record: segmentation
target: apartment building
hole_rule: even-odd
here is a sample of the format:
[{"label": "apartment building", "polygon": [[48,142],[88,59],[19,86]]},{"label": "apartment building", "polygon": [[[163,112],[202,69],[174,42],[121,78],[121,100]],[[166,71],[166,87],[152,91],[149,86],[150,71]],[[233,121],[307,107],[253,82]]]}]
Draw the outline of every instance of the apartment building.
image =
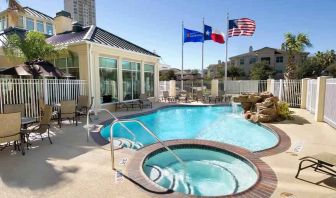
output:
[{"label": "apartment building", "polygon": [[95,0],[64,0],[64,10],[70,13],[73,19],[73,21],[76,21],[85,26],[94,25],[96,25],[96,13]]},{"label": "apartment building", "polygon": [[207,72],[206,73],[208,78],[213,79],[222,77],[224,74],[225,64],[226,63],[220,60],[219,59],[217,64],[210,64],[207,69]]}]

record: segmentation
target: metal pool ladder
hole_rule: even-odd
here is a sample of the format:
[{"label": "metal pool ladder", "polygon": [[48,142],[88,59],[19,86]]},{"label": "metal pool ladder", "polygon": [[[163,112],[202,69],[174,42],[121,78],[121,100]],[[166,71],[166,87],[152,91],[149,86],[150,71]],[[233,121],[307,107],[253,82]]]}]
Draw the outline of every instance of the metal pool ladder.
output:
[{"label": "metal pool ladder", "polygon": [[113,127],[118,123],[124,128],[125,128],[127,132],[131,134],[133,138],[133,142],[135,143],[135,139],[136,137],[134,133],[126,126],[125,127],[124,123],[138,123],[147,133],[153,137],[179,162],[182,166],[184,170],[184,179],[186,183],[186,174],[187,168],[185,162],[172,150],[163,142],[149,129],[144,125],[141,121],[133,119],[119,119],[108,110],[106,109],[90,109],[87,114],[87,125],[88,131],[87,136],[87,140],[89,139],[89,135],[90,129],[89,125],[90,117],[89,117],[91,112],[97,113],[97,111],[104,111],[108,113],[114,120],[110,128],[110,139],[111,155],[112,169],[115,170],[114,152],[113,135]]}]

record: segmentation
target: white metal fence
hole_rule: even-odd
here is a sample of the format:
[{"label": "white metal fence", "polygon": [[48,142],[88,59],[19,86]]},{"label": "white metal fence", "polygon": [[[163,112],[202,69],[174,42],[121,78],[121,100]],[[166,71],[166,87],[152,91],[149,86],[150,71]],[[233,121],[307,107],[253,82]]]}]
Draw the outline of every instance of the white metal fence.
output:
[{"label": "white metal fence", "polygon": [[43,97],[47,104],[56,104],[63,100],[76,100],[79,95],[87,95],[87,82],[83,80],[53,79],[20,79],[4,78],[0,78],[0,112],[3,113],[3,104],[25,104],[25,116],[31,117],[35,117],[39,115],[38,99]]},{"label": "white metal fence", "polygon": [[317,80],[315,79],[311,79],[307,81],[307,88],[306,105],[306,109],[312,113],[315,113],[316,106],[317,92]]},{"label": "white metal fence", "polygon": [[[267,81],[265,80],[228,80],[227,82],[226,89],[228,94],[239,94],[245,92],[253,92],[258,93],[262,92],[267,91]],[[224,91],[225,84],[223,80],[223,89]]]},{"label": "white metal fence", "polygon": [[272,80],[271,84],[273,84],[272,90],[270,91],[274,94],[273,95],[278,97],[280,99],[278,100],[284,101],[288,103],[290,107],[300,107],[301,103],[301,84],[302,84],[301,80]]},{"label": "white metal fence", "polygon": [[332,126],[336,128],[336,78],[332,78],[334,79],[327,79],[326,82],[325,103],[324,110],[324,121]]}]

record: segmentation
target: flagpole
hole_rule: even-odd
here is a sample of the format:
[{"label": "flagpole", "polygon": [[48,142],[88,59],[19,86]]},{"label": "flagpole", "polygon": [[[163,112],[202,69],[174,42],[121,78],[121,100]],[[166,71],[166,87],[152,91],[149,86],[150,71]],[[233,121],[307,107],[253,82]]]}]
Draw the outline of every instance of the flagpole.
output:
[{"label": "flagpole", "polygon": [[204,79],[204,24],[205,26],[204,21],[204,16],[203,19],[203,35],[202,50],[202,61],[201,76],[202,80],[201,81],[201,88],[203,94]]},{"label": "flagpole", "polygon": [[228,46],[229,38],[228,34],[229,28],[229,13],[227,13],[227,25],[226,38],[227,36],[226,41],[226,54],[225,69],[224,85],[224,92],[226,95],[227,87],[227,75],[228,59]]},{"label": "flagpole", "polygon": [[184,24],[182,20],[182,63],[181,78],[181,91],[183,91],[183,76],[184,62]]}]

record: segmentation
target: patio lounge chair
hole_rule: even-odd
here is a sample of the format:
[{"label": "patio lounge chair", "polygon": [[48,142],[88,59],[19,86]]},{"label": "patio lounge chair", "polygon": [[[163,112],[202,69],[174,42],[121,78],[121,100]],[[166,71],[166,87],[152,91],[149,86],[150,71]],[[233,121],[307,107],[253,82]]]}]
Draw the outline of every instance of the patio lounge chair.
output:
[{"label": "patio lounge chair", "polygon": [[[300,171],[311,167],[314,168],[314,171],[319,171],[328,174],[332,176],[336,176],[336,170],[331,168],[335,166],[336,166],[336,154],[329,153],[325,152],[314,155],[304,157],[300,159],[301,161],[299,165],[298,171],[295,177],[296,178],[298,178]],[[302,164],[305,162],[310,162],[311,164],[304,167],[302,167]]]},{"label": "patio lounge chair", "polygon": [[137,107],[139,107],[140,110],[141,108],[141,104],[139,100],[135,100],[137,101],[123,101],[116,103],[116,111],[119,110],[126,109],[128,111],[129,109],[133,109]]},{"label": "patio lounge chair", "polygon": [[152,108],[152,103],[145,94],[140,94],[139,99],[140,104],[141,102],[141,107],[144,108],[144,107],[148,107]]},{"label": "patio lounge chair", "polygon": [[197,91],[195,98],[195,99],[198,103],[199,101],[202,102],[204,100],[203,91]]},{"label": "patio lounge chair", "polygon": [[164,100],[166,103],[167,101],[170,102],[172,101],[172,97],[169,96],[169,92],[167,91],[163,91],[163,95],[162,100]]},{"label": "patio lounge chair", "polygon": [[41,119],[40,123],[37,125],[32,127],[32,129],[28,130],[25,132],[27,140],[27,146],[28,148],[29,136],[31,133],[35,133],[40,134],[42,141],[43,139],[42,134],[47,133],[50,144],[52,144],[52,142],[50,138],[50,132],[49,134],[50,127],[50,123],[52,116],[53,113],[52,106],[46,105],[44,109],[44,114]]},{"label": "patio lounge chair", "polygon": [[188,101],[188,95],[186,91],[181,91],[178,96],[178,99],[180,103],[181,101],[187,103]]},{"label": "patio lounge chair", "polygon": [[16,150],[16,148],[20,149],[21,146],[21,150],[23,156],[25,153],[24,151],[22,137],[20,132],[21,126],[21,115],[20,111],[15,113],[4,114],[0,114],[0,144],[6,143],[6,144],[1,150],[10,145],[10,142],[14,142],[14,147]]},{"label": "patio lounge chair", "polygon": [[58,117],[58,122],[61,129],[62,120],[65,119],[73,120],[73,122],[76,122],[76,127],[78,124],[76,109],[76,101],[74,100],[70,100],[72,101],[61,101],[61,105]]},{"label": "patio lounge chair", "polygon": [[20,112],[22,117],[23,116],[25,115],[25,105],[23,104],[4,104],[4,113],[15,113]]},{"label": "patio lounge chair", "polygon": [[87,114],[88,110],[92,107],[93,103],[93,101],[94,97],[91,97],[91,101],[89,100],[89,96],[79,96],[77,102],[77,114],[80,116],[84,115],[85,117]]}]

